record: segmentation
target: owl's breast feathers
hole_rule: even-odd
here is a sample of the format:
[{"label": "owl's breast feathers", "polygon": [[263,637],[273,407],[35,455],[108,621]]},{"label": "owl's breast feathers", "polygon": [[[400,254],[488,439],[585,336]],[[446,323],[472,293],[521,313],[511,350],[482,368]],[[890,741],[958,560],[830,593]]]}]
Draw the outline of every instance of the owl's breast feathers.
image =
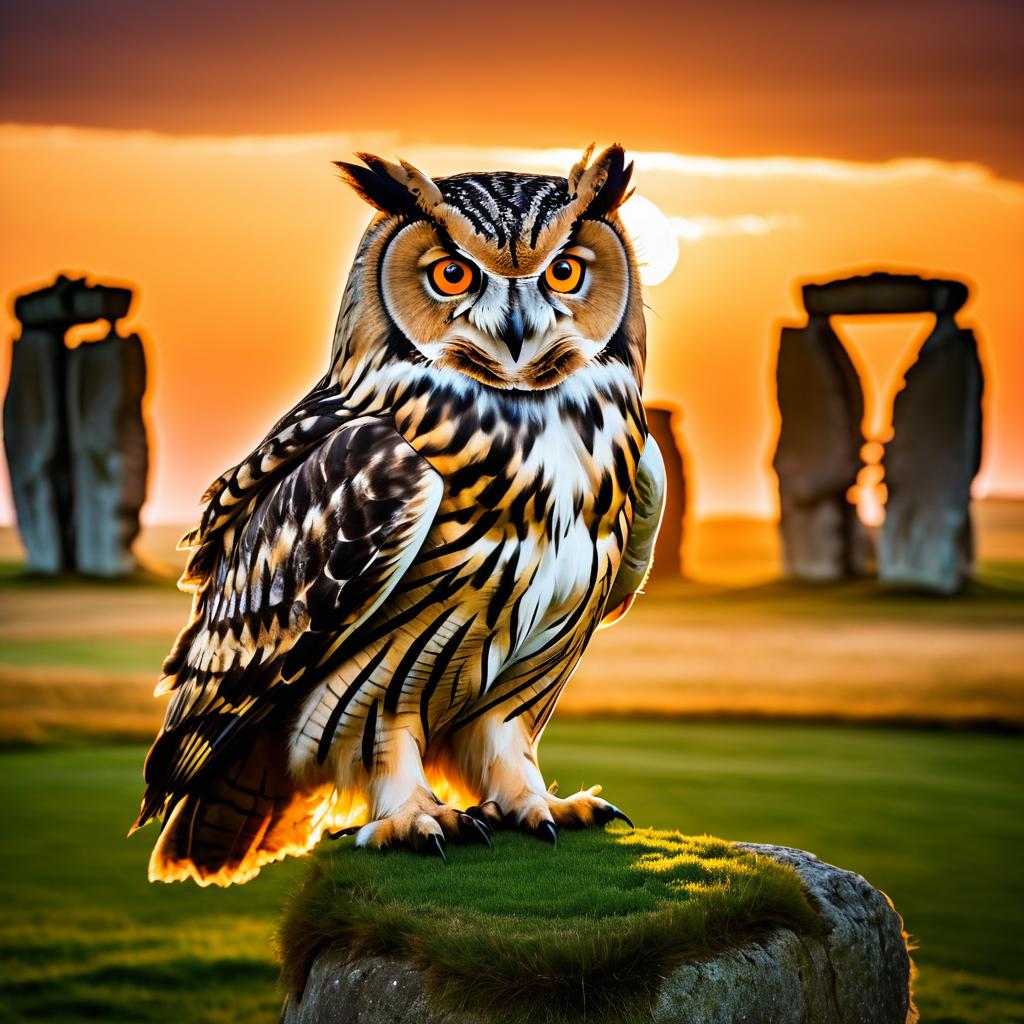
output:
[{"label": "owl's breast feathers", "polygon": [[[361,664],[365,682],[377,668],[395,673],[382,693],[381,710],[418,708],[427,733],[435,717],[431,698],[441,672],[418,672],[427,649],[482,646],[482,677],[461,692],[461,706],[451,710],[459,680],[453,682],[448,712],[466,720],[503,701],[518,700],[514,713],[530,709],[541,725],[602,614],[628,542],[646,426],[636,384],[628,374],[604,369],[561,395],[519,396],[441,386],[422,368],[410,377],[373,390],[370,403],[323,386],[281,421],[261,447],[211,488],[200,527],[185,540],[193,548],[182,585],[194,591],[192,616],[167,659],[158,692],[173,692],[164,726],[146,761],[147,792],[138,825],[174,805],[242,735],[295,714],[300,701],[346,664]],[[383,664],[394,636],[405,635],[405,647]],[[321,763],[334,732],[325,730],[319,740]],[[338,728],[341,702],[329,723]]]}]

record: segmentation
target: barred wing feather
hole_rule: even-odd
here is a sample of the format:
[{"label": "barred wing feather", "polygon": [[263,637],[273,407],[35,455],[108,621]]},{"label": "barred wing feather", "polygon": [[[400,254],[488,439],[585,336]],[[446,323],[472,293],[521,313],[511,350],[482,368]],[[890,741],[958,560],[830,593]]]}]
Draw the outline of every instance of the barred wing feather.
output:
[{"label": "barred wing feather", "polygon": [[199,538],[205,568],[197,572],[192,561],[185,577],[195,589],[192,617],[166,661],[158,692],[173,691],[163,727],[146,760],[147,791],[136,828],[172,805],[234,740],[317,681],[318,665],[386,599],[421,547],[441,500],[442,479],[388,423],[372,417],[360,417],[338,426],[306,452],[300,462],[255,488],[242,509],[235,508],[216,532]]}]

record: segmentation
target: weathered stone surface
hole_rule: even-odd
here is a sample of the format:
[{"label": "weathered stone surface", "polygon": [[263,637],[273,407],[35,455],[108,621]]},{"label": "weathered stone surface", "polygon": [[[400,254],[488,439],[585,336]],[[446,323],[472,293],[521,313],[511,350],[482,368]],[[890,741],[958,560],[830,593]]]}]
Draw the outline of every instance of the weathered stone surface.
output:
[{"label": "weathered stone surface", "polygon": [[392,958],[369,956],[349,961],[340,951],[328,950],[317,958],[311,970],[301,1002],[286,1004],[281,1024],[496,1024],[498,1017],[460,1012],[448,1012],[436,1009],[430,1000],[422,972],[412,965]]},{"label": "weathered stone surface", "polygon": [[[917,1019],[909,995],[910,962],[899,917],[885,897],[860,876],[826,864],[807,852],[781,847],[741,843],[747,849],[790,865],[802,876],[829,930],[822,940],[803,937],[779,928],[760,940],[707,960],[678,967],[665,978],[651,1016],[652,1024],[906,1024]],[[501,1014],[443,1013],[432,1006],[422,972],[409,964],[383,957],[364,957],[349,962],[342,950],[328,949],[315,960],[301,1001],[286,1004],[282,1024],[499,1024]]]},{"label": "weathered stone surface", "polygon": [[[799,873],[829,930],[824,941],[804,940],[798,949],[791,943],[786,943],[793,966],[801,977],[802,1010],[800,999],[775,1015],[735,1017],[747,1021],[801,1022],[834,1021],[843,1024],[870,1024],[886,1022],[912,1022],[918,1020],[910,999],[910,962],[902,920],[885,895],[859,875],[835,867],[802,850],[763,844],[739,844],[744,848],[787,864]],[[784,934],[779,932],[770,939],[779,955]],[[780,963],[770,949],[765,965]]]},{"label": "weathered stone surface", "polygon": [[685,512],[686,508],[686,485],[684,460],[674,430],[674,420],[678,414],[672,408],[648,404],[646,411],[649,429],[662,454],[666,474],[665,507],[656,543],[654,562],[650,580],[651,584],[677,579],[683,575],[682,562],[682,550]]},{"label": "weathered stone surface", "polygon": [[968,582],[973,562],[973,541],[970,514],[970,486],[980,466],[982,433],[982,370],[973,333],[959,328],[951,316],[940,317],[905,377],[905,387],[896,396],[893,415],[894,437],[886,446],[884,460],[888,496],[878,555],[879,578],[885,584],[925,588],[944,593],[956,593]]},{"label": "weathered stone surface", "polygon": [[3,409],[4,439],[15,511],[29,571],[46,574],[58,573],[65,567],[71,554],[70,527],[71,517],[70,477],[67,469],[62,407],[59,396],[63,393],[63,337],[45,329],[27,327],[12,347],[10,381]]},{"label": "weathered stone surface", "polygon": [[863,397],[856,371],[848,354],[826,318],[812,318],[806,327],[786,327],[782,330],[776,376],[781,428],[773,463],[779,482],[784,569],[790,578],[812,582],[832,582],[863,572],[867,561],[864,531],[846,494],[855,482],[861,462]]},{"label": "weathered stone surface", "polygon": [[146,386],[145,356],[139,335],[122,337],[112,332],[106,339],[82,345],[68,353],[68,430],[74,500],[74,525],[75,563],[78,571],[96,576],[115,576],[129,573],[136,566],[131,547],[139,531],[139,515],[145,496],[148,462],[147,445],[141,405]]},{"label": "weathered stone surface", "polygon": [[[105,577],[131,572],[136,565],[131,548],[139,529],[139,513],[145,497],[148,457],[141,403],[146,384],[145,358],[139,336],[119,337],[114,323],[128,312],[132,296],[131,289],[92,284],[60,275],[52,286],[17,297],[14,310],[24,328],[13,346],[11,375],[4,407],[4,439],[19,530],[27,552],[27,569],[41,573],[76,571]],[[64,338],[70,326],[107,319],[112,327],[106,339],[67,349]]]}]

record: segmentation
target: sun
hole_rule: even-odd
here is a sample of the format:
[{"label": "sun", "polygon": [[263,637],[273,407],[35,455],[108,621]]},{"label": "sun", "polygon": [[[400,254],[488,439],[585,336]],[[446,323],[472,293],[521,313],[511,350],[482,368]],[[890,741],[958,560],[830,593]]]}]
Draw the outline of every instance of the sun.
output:
[{"label": "sun", "polygon": [[646,286],[654,286],[660,284],[672,273],[679,259],[679,246],[677,236],[669,220],[656,204],[642,196],[635,194],[620,208],[619,213],[635,248],[642,283]]}]

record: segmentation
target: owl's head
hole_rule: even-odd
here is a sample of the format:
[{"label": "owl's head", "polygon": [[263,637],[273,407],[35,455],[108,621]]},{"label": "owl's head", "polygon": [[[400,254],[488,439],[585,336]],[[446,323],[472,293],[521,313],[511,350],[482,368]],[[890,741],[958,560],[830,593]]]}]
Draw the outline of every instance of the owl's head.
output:
[{"label": "owl's head", "polygon": [[644,356],[644,329],[638,271],[630,242],[616,212],[626,197],[632,170],[620,146],[612,146],[590,163],[592,146],[565,177],[506,172],[468,173],[432,179],[405,162],[394,164],[369,154],[359,154],[364,165],[337,163],[343,179],[380,212],[366,233],[357,263],[360,315],[378,320],[374,336],[402,340],[394,355],[451,369],[496,389],[542,390],[555,387],[591,362],[619,359],[641,376]]}]

